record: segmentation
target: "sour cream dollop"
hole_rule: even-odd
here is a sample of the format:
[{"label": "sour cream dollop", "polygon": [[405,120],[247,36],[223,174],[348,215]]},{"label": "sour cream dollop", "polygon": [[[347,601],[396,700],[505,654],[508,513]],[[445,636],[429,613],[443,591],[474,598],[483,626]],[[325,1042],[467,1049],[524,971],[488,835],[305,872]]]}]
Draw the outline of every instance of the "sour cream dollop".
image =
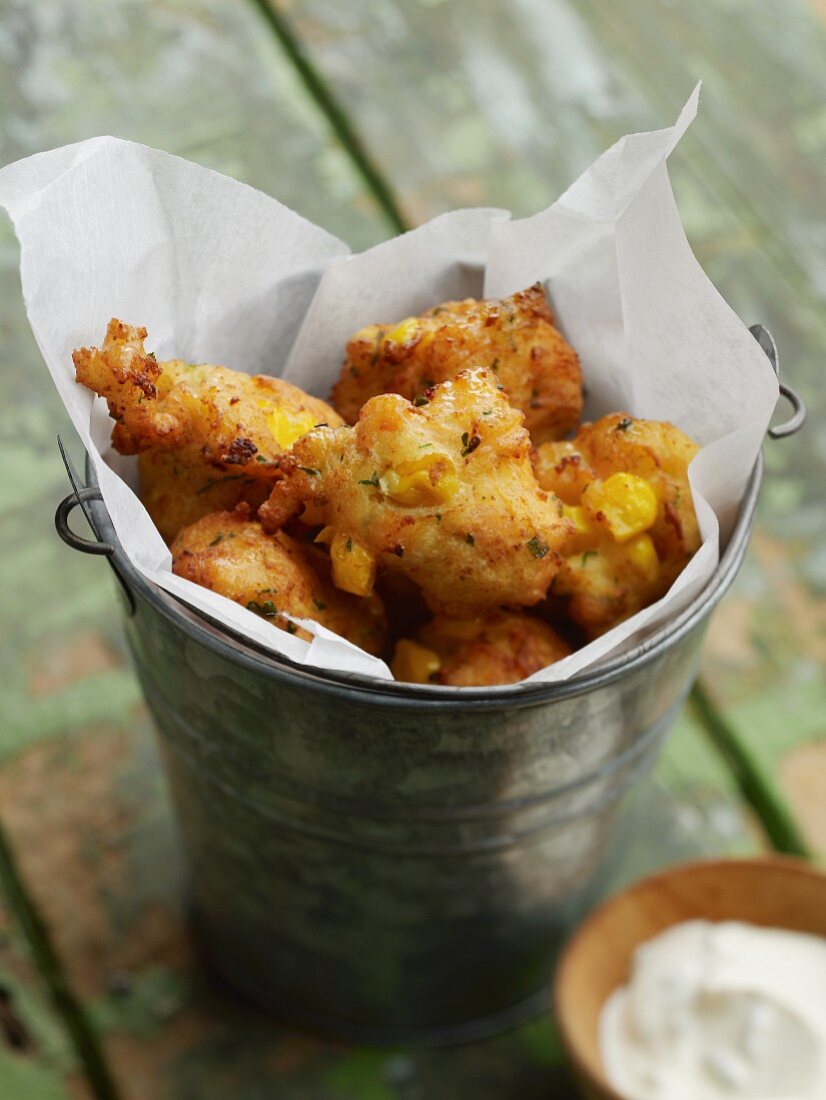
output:
[{"label": "sour cream dollop", "polygon": [[615,991],[605,1004],[600,1021],[601,1052],[608,1082],[630,1100],[824,1100],[826,1096],[826,938],[733,922],[688,921],[675,925],[636,950],[629,984]]}]

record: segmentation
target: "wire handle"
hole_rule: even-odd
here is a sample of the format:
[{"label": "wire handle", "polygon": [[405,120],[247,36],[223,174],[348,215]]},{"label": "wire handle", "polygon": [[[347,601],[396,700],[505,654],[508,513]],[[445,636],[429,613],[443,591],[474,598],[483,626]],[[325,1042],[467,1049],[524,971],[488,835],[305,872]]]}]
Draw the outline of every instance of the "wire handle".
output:
[{"label": "wire handle", "polygon": [[91,540],[78,535],[71,529],[68,522],[69,516],[76,506],[82,506],[90,500],[102,500],[101,494],[98,488],[83,487],[72,491],[58,506],[55,513],[55,526],[58,534],[63,541],[72,548],[88,554],[111,556],[114,552],[114,548],[111,544],[97,539]]},{"label": "wire handle", "polygon": [[[769,428],[768,434],[771,439],[781,439],[795,434],[804,425],[807,415],[807,409],[804,401],[794,388],[781,381],[779,385],[780,395],[788,400],[792,407],[792,416],[783,424]],[[757,341],[769,360],[779,380],[780,369],[779,356],[776,344],[770,333],[763,325],[755,324],[750,327],[750,331]]]},{"label": "wire handle", "polygon": [[87,554],[106,557],[117,579],[127,617],[133,616],[137,608],[135,598],[115,560],[115,546],[99,537],[88,539],[76,534],[69,525],[69,517],[74,508],[80,506],[94,534],[98,537],[98,529],[88,502],[102,500],[101,492],[97,486],[84,486],[61,440],[58,436],[58,444],[73,491],[58,506],[55,513],[55,528],[62,541],[71,548]]}]

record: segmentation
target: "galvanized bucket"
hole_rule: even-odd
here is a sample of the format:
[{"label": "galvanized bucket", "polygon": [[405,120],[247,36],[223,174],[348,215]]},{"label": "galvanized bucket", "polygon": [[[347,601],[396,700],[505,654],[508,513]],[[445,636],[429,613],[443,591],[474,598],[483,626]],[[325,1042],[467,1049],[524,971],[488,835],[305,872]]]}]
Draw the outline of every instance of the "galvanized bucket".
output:
[{"label": "galvanized bucket", "polygon": [[[128,640],[149,708],[156,721],[191,868],[192,915],[207,957],[226,981],[287,1021],[364,1042],[459,1041],[490,1034],[544,1009],[553,961],[567,931],[593,897],[622,795],[650,766],[695,677],[702,635],[712,610],[736,575],[749,539],[763,467],[757,462],[733,533],[712,581],[688,610],[633,650],[565,683],[462,690],[378,682],[364,677],[317,673],[265,653],[214,625],[145,580],[124,555],[94,482],[76,489],[58,508],[56,527],[66,542],[83,551],[106,554],[121,584]],[[99,541],[84,540],[68,529],[68,514],[80,502]],[[800,399],[783,387],[797,408],[794,419],[773,434],[790,434],[803,420]]]}]

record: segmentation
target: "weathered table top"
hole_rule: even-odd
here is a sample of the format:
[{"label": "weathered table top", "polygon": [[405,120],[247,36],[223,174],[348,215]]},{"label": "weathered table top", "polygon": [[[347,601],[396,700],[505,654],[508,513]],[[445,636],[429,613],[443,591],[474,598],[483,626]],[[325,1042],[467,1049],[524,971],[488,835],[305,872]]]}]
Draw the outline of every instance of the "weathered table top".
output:
[{"label": "weathered table top", "polygon": [[[524,216],[548,203],[616,136],[670,123],[698,77],[705,79],[701,116],[671,162],[675,188],[694,251],[720,289],[748,323],[761,320],[773,331],[783,354],[783,372],[809,400],[813,428],[791,442],[769,446],[760,521],[747,562],[712,626],[705,649],[703,692],[683,714],[651,782],[625,813],[635,848],[616,883],[681,855],[799,847],[801,835],[815,854],[826,850],[826,506],[822,368],[826,360],[826,28],[822,3],[786,0],[756,8],[723,0],[596,4],[595,0],[355,0],[291,0],[268,9],[264,0],[111,0],[104,7],[84,0],[7,0],[0,13],[0,162],[106,131],[161,147],[255,184],[360,248],[452,206],[501,204]],[[487,1043],[446,1051],[373,1051],[339,1047],[285,1031],[211,983],[195,961],[181,913],[182,864],[152,731],[123,647],[111,582],[100,562],[69,553],[54,536],[51,514],[67,488],[54,437],[72,434],[29,332],[19,294],[16,245],[7,223],[0,224],[0,356],[4,474],[0,488],[3,690],[0,747],[0,1095],[4,1100],[298,1098],[520,1097],[571,1096],[549,1016]]]}]

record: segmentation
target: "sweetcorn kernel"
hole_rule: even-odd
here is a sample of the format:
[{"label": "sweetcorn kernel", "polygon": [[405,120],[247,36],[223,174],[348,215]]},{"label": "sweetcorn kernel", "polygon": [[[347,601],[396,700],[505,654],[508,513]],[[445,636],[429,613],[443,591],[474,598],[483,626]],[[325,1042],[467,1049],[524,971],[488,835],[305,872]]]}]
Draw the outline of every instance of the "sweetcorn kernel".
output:
[{"label": "sweetcorn kernel", "polygon": [[267,424],[271,434],[280,448],[287,450],[299,439],[316,425],[316,417],[310,412],[293,412],[279,405],[267,417]]},{"label": "sweetcorn kernel", "polygon": [[386,342],[396,344],[403,344],[412,340],[418,333],[420,329],[420,319],[417,317],[409,317],[402,321],[384,337]]},{"label": "sweetcorn kernel", "polygon": [[573,522],[574,534],[585,535],[591,530],[584,508],[580,506],[563,504],[562,508],[564,516]]},{"label": "sweetcorn kernel", "polygon": [[397,643],[391,665],[391,670],[396,680],[413,683],[425,684],[430,682],[432,678],[440,669],[440,659],[434,651],[414,641],[406,639],[400,639]]},{"label": "sweetcorn kernel", "polygon": [[631,539],[625,544],[624,551],[634,569],[650,584],[657,580],[659,573],[659,561],[654,543],[649,535],[641,534]]},{"label": "sweetcorn kernel", "polygon": [[634,474],[621,472],[613,474],[603,481],[592,481],[583,492],[582,503],[590,519],[605,526],[616,541],[625,542],[648,529],[656,521],[658,506],[656,494],[648,482]]},{"label": "sweetcorn kernel", "polygon": [[590,522],[585,509],[579,505],[572,505],[562,504],[563,516],[573,524],[573,530],[566,540],[566,554],[584,550],[593,545],[595,536],[599,533]]},{"label": "sweetcorn kernel", "polygon": [[372,592],[375,578],[376,567],[374,558],[364,547],[346,533],[338,532],[333,536],[330,548],[330,554],[332,566],[332,578],[335,585],[342,590],[358,596],[367,596]]},{"label": "sweetcorn kernel", "polygon": [[459,486],[458,476],[450,460],[439,454],[431,454],[387,470],[381,480],[381,487],[387,497],[402,506],[413,507],[431,506],[444,503],[454,495]]}]

